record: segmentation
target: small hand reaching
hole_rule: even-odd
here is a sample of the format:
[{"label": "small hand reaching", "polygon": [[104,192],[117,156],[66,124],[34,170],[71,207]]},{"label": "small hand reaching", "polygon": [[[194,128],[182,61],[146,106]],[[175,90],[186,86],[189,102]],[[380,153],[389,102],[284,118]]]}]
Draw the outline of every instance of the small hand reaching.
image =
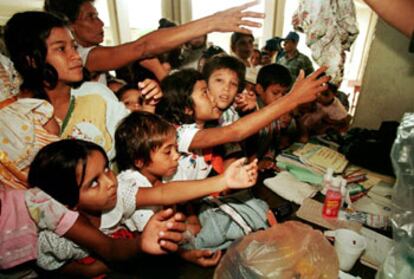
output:
[{"label": "small hand reaching", "polygon": [[186,230],[185,219],[185,215],[178,213],[174,213],[173,209],[167,209],[156,213],[150,219],[142,232],[140,240],[141,250],[144,252],[155,255],[164,254],[169,251],[177,251],[179,243],[181,242],[183,238],[182,233]]},{"label": "small hand reaching", "polygon": [[224,174],[225,180],[226,180],[226,184],[229,189],[238,189],[247,188],[252,186],[256,183],[258,172],[257,159],[253,160],[251,163],[245,164],[247,158],[241,158],[231,164],[226,170]]},{"label": "small hand reaching", "polygon": [[145,111],[145,107],[155,107],[158,102],[159,102],[163,95],[163,94],[159,85],[155,80],[150,79],[146,79],[143,81],[138,83],[138,87],[141,89],[141,93],[143,98],[143,105]]},{"label": "small hand reaching", "polygon": [[235,99],[235,102],[237,109],[241,110],[243,112],[251,111],[255,109],[256,108],[257,100],[255,92],[250,90],[249,91],[245,90],[242,93],[237,95]]},{"label": "small hand reaching", "polygon": [[305,78],[304,70],[300,70],[300,73],[292,87],[289,94],[295,99],[296,105],[298,105],[310,102],[316,99],[317,95],[327,89],[326,83],[330,80],[330,77],[325,75],[325,76],[318,78],[319,76],[327,70],[327,66],[323,66]]}]

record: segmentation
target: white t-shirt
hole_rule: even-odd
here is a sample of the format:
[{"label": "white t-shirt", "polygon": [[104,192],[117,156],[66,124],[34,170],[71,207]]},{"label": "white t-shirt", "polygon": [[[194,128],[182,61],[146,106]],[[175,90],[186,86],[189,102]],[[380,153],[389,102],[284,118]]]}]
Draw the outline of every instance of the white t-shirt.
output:
[{"label": "white t-shirt", "polygon": [[[82,60],[83,65],[86,66],[86,61],[87,63],[88,56],[91,50],[97,46],[85,47],[79,45],[77,50],[78,50],[79,53]],[[106,76],[104,72],[101,72],[96,80],[96,81],[105,85],[107,85],[107,81]]]},{"label": "white t-shirt", "polygon": [[212,166],[206,163],[203,155],[202,150],[188,150],[195,135],[199,130],[196,126],[196,124],[185,124],[177,127],[177,140],[178,150],[181,154],[179,161],[178,169],[174,175],[169,178],[164,179],[167,181],[190,180],[194,180],[203,179],[207,177],[211,170]]},{"label": "white t-shirt", "polygon": [[134,170],[127,170],[121,172],[117,177],[118,182],[117,197],[117,205],[111,210],[106,212],[101,215],[101,225],[100,229],[103,231],[111,230],[122,224],[126,225],[129,230],[142,232],[146,224],[153,214],[162,209],[162,206],[150,206],[137,208],[136,201],[136,196],[140,188],[148,188],[152,186],[148,179],[138,171]]}]

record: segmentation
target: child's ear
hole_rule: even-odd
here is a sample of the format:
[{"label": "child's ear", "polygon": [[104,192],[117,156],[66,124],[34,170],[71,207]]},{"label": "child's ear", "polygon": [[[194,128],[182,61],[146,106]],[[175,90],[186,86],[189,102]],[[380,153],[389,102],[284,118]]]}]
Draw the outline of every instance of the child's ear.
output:
[{"label": "child's ear", "polygon": [[144,165],[144,164],[143,160],[137,159],[139,160],[135,160],[134,163],[134,164],[137,169],[141,169]]},{"label": "child's ear", "polygon": [[187,116],[188,115],[192,116],[194,114],[194,110],[192,108],[186,107],[185,106],[184,112]]}]

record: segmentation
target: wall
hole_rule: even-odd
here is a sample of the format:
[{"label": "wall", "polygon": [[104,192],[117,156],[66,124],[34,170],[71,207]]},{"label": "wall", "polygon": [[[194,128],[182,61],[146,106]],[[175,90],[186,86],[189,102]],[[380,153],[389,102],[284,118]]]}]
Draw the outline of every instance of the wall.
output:
[{"label": "wall", "polygon": [[44,0],[1,0],[0,3],[0,25],[4,25],[7,21],[14,13],[29,10],[41,10],[43,6],[44,2]]},{"label": "wall", "polygon": [[376,28],[374,39],[372,43],[362,83],[361,91],[354,118],[353,127],[360,127],[374,129],[378,129],[382,121],[400,121],[403,113],[409,111],[414,112],[414,53],[408,53],[409,39],[396,30],[379,19]]}]

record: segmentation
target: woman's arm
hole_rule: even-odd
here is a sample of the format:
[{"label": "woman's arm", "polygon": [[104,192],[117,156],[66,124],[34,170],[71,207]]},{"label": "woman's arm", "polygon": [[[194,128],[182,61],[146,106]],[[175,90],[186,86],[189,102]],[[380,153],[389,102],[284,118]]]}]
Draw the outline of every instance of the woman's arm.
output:
[{"label": "woman's arm", "polygon": [[304,74],[302,70],[290,93],[259,110],[245,116],[227,126],[221,127],[202,129],[196,133],[190,145],[190,149],[202,149],[212,147],[230,142],[238,142],[256,133],[263,128],[282,115],[294,109],[301,104],[313,101],[319,93],[324,91],[327,87],[325,83],[330,79],[327,75],[317,80],[318,76],[328,68],[322,67],[304,79]]},{"label": "woman's arm", "polygon": [[257,161],[254,161],[246,165],[244,164],[246,159],[242,158],[231,164],[223,174],[201,180],[187,181],[177,181],[164,184],[158,187],[146,188],[140,188],[136,196],[136,201],[137,207],[141,207],[153,205],[171,205],[202,197],[215,192],[220,192],[229,189],[237,189],[246,188],[252,186],[256,183],[257,175]]},{"label": "woman's arm", "polygon": [[91,50],[87,58],[86,67],[90,72],[114,70],[134,61],[166,52],[192,39],[211,32],[235,32],[250,33],[250,31],[242,26],[256,27],[260,27],[261,24],[247,19],[250,18],[263,18],[265,14],[261,13],[244,11],[246,9],[257,4],[257,0],[242,5],[219,12],[214,14],[179,26],[168,28],[163,28],[150,33],[134,41],[117,46],[109,47],[98,46]]}]

